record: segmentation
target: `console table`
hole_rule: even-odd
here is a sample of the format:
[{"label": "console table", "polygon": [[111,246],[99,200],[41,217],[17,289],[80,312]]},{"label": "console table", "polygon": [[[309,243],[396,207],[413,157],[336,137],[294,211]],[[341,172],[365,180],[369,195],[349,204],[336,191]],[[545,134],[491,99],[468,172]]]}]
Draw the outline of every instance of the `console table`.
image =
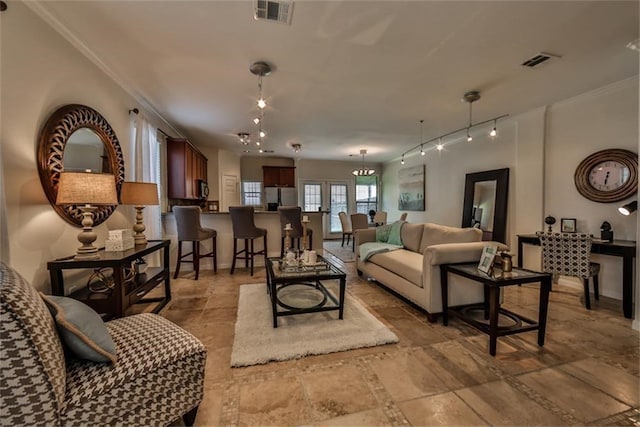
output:
[{"label": "console table", "polygon": [[[104,248],[99,250],[97,259],[89,260],[75,260],[73,256],[55,260],[47,263],[47,267],[50,273],[52,291],[53,295],[65,296],[65,286],[63,274],[63,270],[112,268],[114,285],[112,289],[106,293],[91,292],[86,285],[70,294],[69,297],[79,300],[88,305],[106,318],[117,318],[125,316],[128,308],[133,304],[155,302],[159,303],[152,312],[158,313],[171,299],[169,266],[169,252],[170,240],[151,240],[145,245],[137,245],[133,248],[125,251],[106,252]],[[131,268],[133,262],[142,257],[156,252],[163,249],[163,267],[150,267],[143,273],[137,274],[129,281],[125,281],[125,269]],[[164,281],[164,297],[144,298],[147,293],[162,283]]]},{"label": "console table", "polygon": [[[633,299],[633,260],[636,255],[636,241],[616,240],[611,242],[594,239],[592,243],[591,253],[621,257],[623,262],[622,287],[622,300],[624,317],[630,319],[633,315],[632,311]],[[536,234],[521,234],[516,236],[518,237],[518,257],[517,261],[518,267],[522,267],[523,261],[523,244],[528,244],[540,246],[540,240]]]}]

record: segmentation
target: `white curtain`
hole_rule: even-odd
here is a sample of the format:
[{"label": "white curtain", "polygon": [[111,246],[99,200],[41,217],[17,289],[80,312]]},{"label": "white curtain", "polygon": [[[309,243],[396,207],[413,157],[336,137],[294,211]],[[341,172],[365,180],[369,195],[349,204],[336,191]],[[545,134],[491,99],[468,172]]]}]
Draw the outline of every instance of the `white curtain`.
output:
[{"label": "white curtain", "polygon": [[[130,178],[134,181],[155,183],[158,187],[158,195],[160,201],[160,151],[156,128],[148,121],[142,112],[132,116],[131,124],[132,130],[132,147],[131,151],[132,155],[132,173]],[[147,206],[144,210],[144,223],[146,227],[145,234],[148,240],[162,239],[161,214],[160,206]]]}]

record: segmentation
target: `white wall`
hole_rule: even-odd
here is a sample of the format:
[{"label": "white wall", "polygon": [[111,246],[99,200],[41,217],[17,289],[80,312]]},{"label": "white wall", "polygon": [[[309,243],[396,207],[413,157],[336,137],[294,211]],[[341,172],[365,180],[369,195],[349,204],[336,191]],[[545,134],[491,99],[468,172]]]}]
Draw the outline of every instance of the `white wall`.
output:
[{"label": "white wall", "polygon": [[[510,168],[507,232],[509,245],[514,253],[517,248],[517,234],[534,232],[543,228],[543,218],[548,214],[558,219],[555,229],[559,231],[560,217],[577,218],[578,230],[600,236],[600,224],[607,219],[612,225],[616,239],[636,240],[638,226],[638,216],[623,217],[617,213],[618,203],[603,204],[592,202],[582,197],[576,190],[573,175],[580,161],[593,152],[607,148],[622,148],[638,152],[638,80],[637,76],[558,103],[498,122],[499,137],[494,140],[474,135],[474,141],[468,144],[463,136],[440,152],[432,149],[423,158],[418,154],[406,156],[404,167],[397,161],[386,163],[383,175],[383,208],[393,216],[398,215],[397,202],[398,195],[397,177],[399,169],[424,163],[426,167],[426,210],[422,212],[409,212],[408,221],[413,222],[434,222],[457,227],[461,225],[465,174],[469,173],[506,167]],[[603,295],[621,299],[622,259],[617,257],[593,255],[602,265],[600,290]],[[540,268],[539,249],[525,246],[525,266]],[[579,282],[563,277],[563,283],[580,288]]]},{"label": "white wall", "polygon": [[[577,219],[577,230],[600,237],[600,225],[607,220],[612,226],[615,239],[635,240],[638,225],[637,214],[626,217],[618,214],[617,207],[626,202],[612,203],[595,203],[581,196],[576,190],[573,177],[576,168],[583,159],[594,152],[608,148],[622,148],[638,153],[638,78],[634,77],[581,95],[550,106],[548,112],[547,136],[545,158],[545,204],[547,213],[559,219],[564,217]],[[622,262],[620,258],[594,255],[593,259],[601,264],[601,294],[615,298],[621,298]],[[578,279],[572,279],[575,285],[580,286]]]},{"label": "white wall", "polygon": [[[77,235],[80,229],[67,224],[51,207],[42,189],[38,175],[36,158],[38,133],[49,115],[62,105],[74,103],[87,105],[100,112],[113,128],[120,141],[125,160],[125,173],[129,167],[129,109],[137,107],[149,116],[153,124],[163,127],[160,119],[143,110],[137,102],[21,2],[11,2],[8,11],[3,13],[0,31],[2,60],[1,65],[1,111],[2,127],[0,132],[2,169],[6,206],[6,236],[2,236],[2,258],[16,269],[35,286],[44,291],[49,291],[49,278],[46,263],[56,258],[73,254],[78,246]],[[111,224],[131,226],[133,219],[129,217],[130,209],[119,208],[111,219],[96,228],[99,243],[103,242]]]}]

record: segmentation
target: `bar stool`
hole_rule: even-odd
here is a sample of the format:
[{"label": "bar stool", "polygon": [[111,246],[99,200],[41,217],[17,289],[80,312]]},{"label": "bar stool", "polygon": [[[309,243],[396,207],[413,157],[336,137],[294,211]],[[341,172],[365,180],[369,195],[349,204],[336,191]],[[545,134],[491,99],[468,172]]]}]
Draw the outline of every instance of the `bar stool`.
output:
[{"label": "bar stool", "polygon": [[[198,280],[200,263],[200,258],[211,257],[213,260],[214,272],[217,272],[217,251],[216,247],[217,231],[212,229],[202,227],[200,222],[201,210],[199,206],[174,206],[173,211],[177,226],[178,238],[178,252],[176,269],[174,275],[175,280],[179,273],[181,263],[193,263],[193,267],[195,271],[195,279]],[[212,239],[212,248],[211,252],[204,254],[200,254],[200,242],[208,239]],[[192,251],[183,255],[182,252],[182,243],[192,241]],[[184,259],[190,255],[192,259]]]},{"label": "bar stool", "polygon": [[[281,228],[281,256],[284,256],[284,246],[285,234],[284,229],[287,224],[291,224],[292,229],[290,232],[290,236],[292,240],[292,248],[295,240],[295,245],[300,251],[300,247],[304,229],[301,220],[301,208],[297,206],[279,206],[278,210],[280,218]],[[307,228],[308,243],[308,247],[303,249],[307,249],[311,250],[312,246],[312,230]]]},{"label": "bar stool", "polygon": [[[257,255],[263,254],[265,258],[265,266],[267,255],[267,230],[265,229],[256,227],[254,221],[254,208],[251,206],[240,206],[236,207],[229,207],[232,224],[234,241],[232,266],[230,274],[234,274],[236,259],[245,259],[245,267],[250,267],[250,273],[253,277],[254,257]],[[264,239],[263,250],[259,251],[254,251],[254,240],[261,237]],[[244,239],[244,250],[237,251],[237,243],[238,239]],[[249,246],[249,239],[251,242]]]}]

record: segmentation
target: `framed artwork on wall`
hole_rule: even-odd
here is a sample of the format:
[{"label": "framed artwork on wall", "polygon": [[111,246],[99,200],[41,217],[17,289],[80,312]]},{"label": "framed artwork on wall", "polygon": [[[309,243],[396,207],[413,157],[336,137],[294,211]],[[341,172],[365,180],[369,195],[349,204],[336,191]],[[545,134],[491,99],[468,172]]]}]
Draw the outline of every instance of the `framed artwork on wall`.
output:
[{"label": "framed artwork on wall", "polygon": [[576,219],[574,218],[561,218],[561,232],[566,233],[574,233],[577,231],[576,228]]},{"label": "framed artwork on wall", "polygon": [[425,165],[419,165],[413,167],[405,168],[398,171],[398,180],[399,190],[398,209],[408,211],[425,211]]}]

